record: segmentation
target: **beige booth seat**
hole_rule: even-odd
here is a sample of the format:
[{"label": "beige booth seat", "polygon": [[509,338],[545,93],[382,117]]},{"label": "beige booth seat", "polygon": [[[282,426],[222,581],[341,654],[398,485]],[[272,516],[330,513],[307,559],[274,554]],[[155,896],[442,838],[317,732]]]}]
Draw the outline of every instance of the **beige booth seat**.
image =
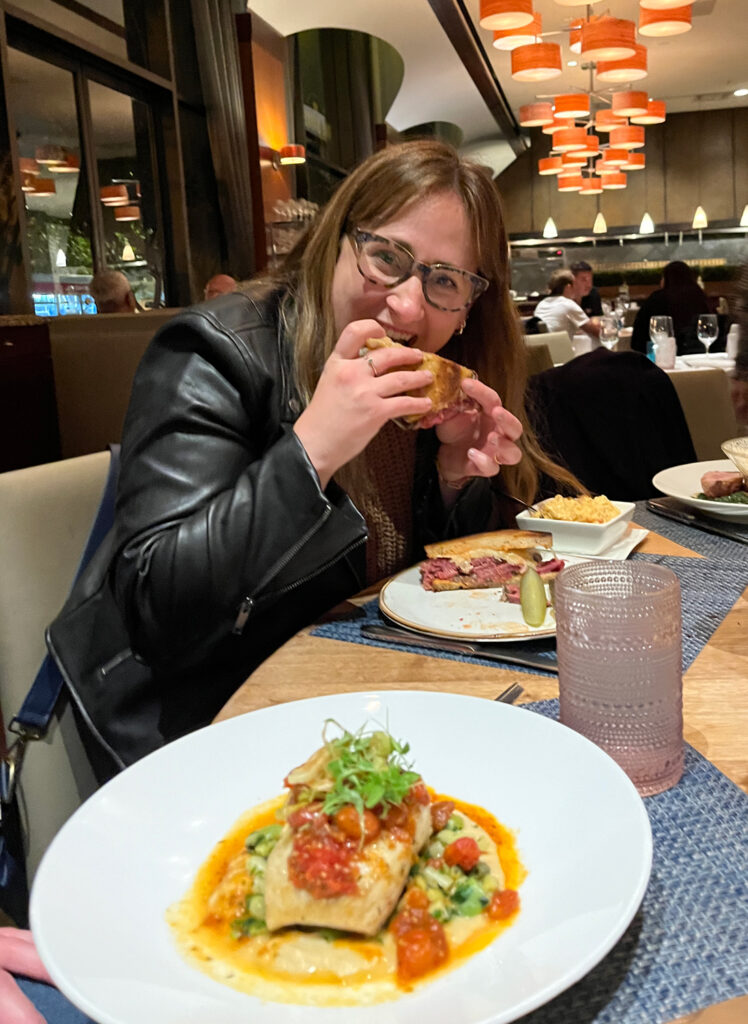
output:
[{"label": "beige booth seat", "polygon": [[738,436],[738,427],[730,394],[730,378],[721,368],[667,371],[676,390],[689,428],[698,460],[702,461],[720,459],[725,457],[720,447],[721,441]]},{"label": "beige booth seat", "polygon": [[550,352],[554,365],[565,363],[574,357],[574,349],[570,338],[566,331],[544,333],[537,335],[524,335],[525,341],[528,346],[546,345]]},{"label": "beige booth seat", "polygon": [[[95,516],[108,471],[109,451],[0,474],[0,699],[6,725],[21,706],[46,653],[44,630],[64,603]],[[80,742],[69,707],[63,699],[46,738],[28,745],[22,770],[20,791],[28,838],[27,866],[32,876],[47,845],[80,802],[94,791],[96,784]]]},{"label": "beige booth seat", "polygon": [[69,458],[103,450],[108,443],[121,441],[121,432],[135,370],[149,342],[160,326],[176,314],[177,308],[149,310],[140,314],[123,313],[60,317],[49,320],[49,330],[62,458]]}]

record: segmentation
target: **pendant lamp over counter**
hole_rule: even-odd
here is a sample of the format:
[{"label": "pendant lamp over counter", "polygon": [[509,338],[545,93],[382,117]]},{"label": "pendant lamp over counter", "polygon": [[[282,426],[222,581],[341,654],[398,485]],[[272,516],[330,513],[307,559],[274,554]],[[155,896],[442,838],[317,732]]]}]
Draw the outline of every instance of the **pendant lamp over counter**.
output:
[{"label": "pendant lamp over counter", "polygon": [[650,9],[644,6],[640,7],[639,22],[639,34],[645,36],[660,37],[685,33],[692,28],[692,7],[688,4],[666,9]]},{"label": "pendant lamp over counter", "polygon": [[539,102],[528,104],[520,107],[518,120],[520,125],[524,127],[534,127],[550,125],[554,122],[553,108],[550,102]]},{"label": "pendant lamp over counter", "polygon": [[633,21],[608,17],[602,17],[597,20],[583,23],[581,31],[581,54],[584,59],[590,61],[617,61],[636,55],[635,26]]},{"label": "pendant lamp over counter", "polygon": [[547,239],[550,238],[555,238],[559,235],[553,218],[549,216],[543,228],[543,237]]},{"label": "pendant lamp over counter", "polygon": [[542,17],[540,13],[535,13],[533,20],[529,24],[509,29],[493,30],[493,48],[504,51],[510,51],[521,45],[528,45],[541,41],[540,37],[542,32]]},{"label": "pendant lamp over counter", "polygon": [[692,223],[692,228],[697,229],[702,229],[708,227],[708,219],[705,210],[700,204],[696,209]]},{"label": "pendant lamp over counter", "polygon": [[592,229],[594,234],[603,234],[607,232],[607,224],[602,212],[598,210]]},{"label": "pendant lamp over counter", "polygon": [[480,11],[479,22],[482,28],[496,30],[503,30],[523,27],[532,23],[534,16],[532,5],[532,0],[480,0]]},{"label": "pendant lamp over counter", "polygon": [[550,79],[560,76],[562,72],[562,62],[560,45],[556,43],[536,43],[519,47],[511,51],[511,77],[517,81],[541,81]]},{"label": "pendant lamp over counter", "polygon": [[616,61],[598,61],[595,68],[595,75],[598,81],[609,83],[627,83],[639,80],[647,77],[648,72],[647,51],[645,46],[637,43],[635,47],[635,52],[632,56]]}]

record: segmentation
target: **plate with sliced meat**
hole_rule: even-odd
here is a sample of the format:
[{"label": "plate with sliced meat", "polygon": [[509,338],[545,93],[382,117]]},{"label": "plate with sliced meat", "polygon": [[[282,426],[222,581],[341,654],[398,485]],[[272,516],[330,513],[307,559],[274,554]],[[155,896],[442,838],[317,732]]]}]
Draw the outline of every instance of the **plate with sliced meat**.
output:
[{"label": "plate with sliced meat", "polygon": [[[380,610],[389,618],[412,629],[445,637],[493,642],[526,640],[554,636],[556,627],[550,583],[565,566],[588,560],[585,556],[564,555],[558,557],[551,547],[551,534],[524,530],[503,530],[432,544],[426,547],[427,559],[393,577],[380,591]],[[546,616],[539,626],[531,626],[525,621],[519,602],[519,590],[522,577],[530,569],[535,569],[545,585],[547,601]]]},{"label": "plate with sliced meat", "polygon": [[678,499],[707,515],[737,523],[748,523],[748,480],[742,477],[735,465],[729,458],[680,465],[661,471],[653,477],[653,485],[664,494]]}]

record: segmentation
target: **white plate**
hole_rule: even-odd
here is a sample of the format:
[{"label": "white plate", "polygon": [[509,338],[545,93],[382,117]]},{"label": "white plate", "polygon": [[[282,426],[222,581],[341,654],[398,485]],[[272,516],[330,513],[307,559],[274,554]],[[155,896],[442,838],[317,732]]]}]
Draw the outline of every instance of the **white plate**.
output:
[{"label": "white plate", "polygon": [[724,459],[686,464],[663,470],[654,476],[652,484],[665,494],[676,498],[708,515],[721,519],[739,523],[748,522],[748,505],[729,505],[724,503],[694,498],[695,494],[701,491],[700,480],[704,473],[714,470],[736,472],[736,465],[729,459]]},{"label": "white plate", "polygon": [[[425,1021],[454,1021],[463,1024],[503,1024],[517,1019],[573,984],[597,964],[623,934],[642,900],[651,867],[651,833],[644,805],[625,773],[601,750],[572,730],[529,711],[474,697],[407,691],[345,694],[278,705],[205,728],[150,755],[107,784],[78,810],[55,837],[38,870],[31,898],[31,928],[41,956],[59,988],[83,1011],[102,1024],[377,1024],[421,1024]],[[284,775],[319,745],[322,726],[328,716],[353,730],[368,720],[386,723],[395,736],[408,740],[416,767],[431,787],[485,807],[516,833],[520,857],[529,874],[521,887],[521,911],[516,923],[466,963],[398,1001],[361,1008],[312,1008],[263,1002],[218,983],[187,964],[177,952],[164,917],[167,907],[186,892],[198,867],[243,811],[281,791]]]},{"label": "white plate", "polygon": [[[501,601],[504,587],[436,592],[424,590],[421,584],[419,563],[396,575],[385,584],[379,594],[379,608],[388,618],[409,628],[440,636],[473,641],[513,642],[554,636],[556,631],[555,617],[552,608],[548,609],[544,623],[539,627],[530,627],[524,621],[519,605]],[[563,560],[567,566],[590,560],[589,556],[562,555]]]}]

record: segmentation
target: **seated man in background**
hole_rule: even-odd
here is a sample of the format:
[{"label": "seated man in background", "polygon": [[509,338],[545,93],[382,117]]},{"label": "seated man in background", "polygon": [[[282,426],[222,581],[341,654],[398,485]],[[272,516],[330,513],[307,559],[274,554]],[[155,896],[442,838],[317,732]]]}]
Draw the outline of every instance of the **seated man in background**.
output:
[{"label": "seated man in background", "polygon": [[99,313],[134,313],[138,311],[138,304],[128,279],[123,272],[111,270],[101,270],[96,273],[92,279],[89,286],[90,293],[94,299]]},{"label": "seated man in background", "polygon": [[538,303],[533,313],[547,325],[549,332],[566,330],[572,340],[575,333],[582,331],[594,338],[599,337],[599,324],[592,320],[588,316],[573,298],[575,285],[572,270],[562,269],[554,272],[548,282],[549,295]]},{"label": "seated man in background", "polygon": [[603,312],[601,300],[598,290],[593,286],[593,273],[591,265],[585,261],[578,261],[571,264],[570,268],[574,277],[574,293],[573,297],[589,317],[602,316]]},{"label": "seated man in background", "polygon": [[233,293],[236,289],[237,282],[232,276],[225,274],[217,274],[210,278],[206,284],[204,290],[204,299],[209,300],[223,294]]}]

